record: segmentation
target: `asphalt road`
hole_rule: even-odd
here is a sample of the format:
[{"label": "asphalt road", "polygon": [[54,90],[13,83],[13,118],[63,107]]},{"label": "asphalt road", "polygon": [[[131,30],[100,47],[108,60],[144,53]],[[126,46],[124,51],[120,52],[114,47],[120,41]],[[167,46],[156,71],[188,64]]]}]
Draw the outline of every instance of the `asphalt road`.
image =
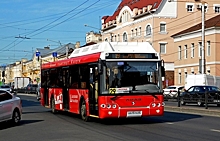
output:
[{"label": "asphalt road", "polygon": [[52,114],[49,109],[42,107],[35,97],[27,96],[20,95],[23,101],[23,113],[22,120],[20,125],[15,127],[9,126],[5,123],[0,123],[0,141],[135,141],[156,141],[160,140],[165,141],[197,141],[195,140],[204,141],[219,141],[220,135],[220,117],[214,116],[208,116],[200,114],[185,113],[181,112],[170,111],[166,110],[163,117],[148,117],[140,119],[107,120],[106,121],[98,120],[94,120],[90,122],[85,122],[83,121],[75,115],[63,112],[59,114]]}]

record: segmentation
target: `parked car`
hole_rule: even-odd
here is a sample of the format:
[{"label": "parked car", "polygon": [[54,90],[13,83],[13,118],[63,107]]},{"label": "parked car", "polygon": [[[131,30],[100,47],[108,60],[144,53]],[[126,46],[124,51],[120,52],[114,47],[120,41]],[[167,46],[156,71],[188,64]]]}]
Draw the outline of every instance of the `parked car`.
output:
[{"label": "parked car", "polygon": [[22,102],[20,98],[16,96],[16,95],[4,90],[0,90],[0,122],[6,121],[10,121],[14,124],[18,124],[20,122],[22,114]]},{"label": "parked car", "polygon": [[9,92],[12,92],[12,90],[10,86],[8,85],[1,85],[0,88],[0,90],[5,90]]},{"label": "parked car", "polygon": [[178,89],[181,93],[183,91],[184,87],[185,86],[177,86],[173,85],[171,86],[166,87],[168,88],[163,89],[164,92],[163,93],[165,98],[177,98],[178,94]]},{"label": "parked car", "polygon": [[37,89],[37,93],[36,94],[37,100],[40,100],[41,96],[40,98],[40,93],[41,83],[39,83]]},{"label": "parked car", "polygon": [[185,105],[187,103],[197,103],[198,106],[202,106],[204,105],[206,101],[204,100],[207,100],[207,103],[210,104],[217,104],[217,106],[220,106],[220,89],[218,87],[214,86],[207,86],[200,85],[196,86],[192,86],[187,90],[180,95],[180,101],[182,105]]},{"label": "parked car", "polygon": [[37,93],[37,89],[38,85],[36,84],[28,84],[26,88],[25,89],[25,93],[29,94],[30,93],[35,93],[36,94]]}]

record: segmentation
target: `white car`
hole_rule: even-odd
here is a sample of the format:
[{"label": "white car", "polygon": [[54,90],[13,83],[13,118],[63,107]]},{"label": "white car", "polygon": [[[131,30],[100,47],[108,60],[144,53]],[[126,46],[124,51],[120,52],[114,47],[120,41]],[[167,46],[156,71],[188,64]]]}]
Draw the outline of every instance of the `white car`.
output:
[{"label": "white car", "polygon": [[177,98],[178,94],[178,90],[180,90],[180,93],[184,88],[184,86],[177,86],[174,85],[170,86],[166,87],[168,88],[163,89],[163,93],[165,98]]},{"label": "white car", "polygon": [[20,98],[16,96],[16,95],[4,90],[0,90],[0,122],[7,121],[12,121],[10,122],[16,125],[19,124],[20,120],[21,120],[22,112],[22,103]]}]

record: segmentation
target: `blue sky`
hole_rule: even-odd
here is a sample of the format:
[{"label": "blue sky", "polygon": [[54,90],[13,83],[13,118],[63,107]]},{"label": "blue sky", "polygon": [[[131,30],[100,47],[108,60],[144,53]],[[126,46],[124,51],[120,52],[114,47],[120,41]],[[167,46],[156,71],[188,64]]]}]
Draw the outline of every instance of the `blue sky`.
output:
[{"label": "blue sky", "polygon": [[[85,34],[90,31],[98,32],[98,29],[101,28],[101,16],[112,15],[121,1],[122,0],[1,0],[0,5],[0,65],[6,64],[10,64],[20,60],[23,58],[31,59],[37,48],[43,48],[46,46],[50,46],[51,49],[59,47],[60,43],[62,44],[73,43],[80,41],[81,45],[85,45]],[[85,23],[86,24],[92,27],[84,27]]]}]

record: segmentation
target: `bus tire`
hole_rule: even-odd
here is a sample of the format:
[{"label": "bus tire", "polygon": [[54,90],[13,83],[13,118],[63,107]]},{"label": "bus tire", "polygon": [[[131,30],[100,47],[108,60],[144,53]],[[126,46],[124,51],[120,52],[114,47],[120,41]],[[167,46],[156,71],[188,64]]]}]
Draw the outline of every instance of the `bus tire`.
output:
[{"label": "bus tire", "polygon": [[51,112],[54,114],[58,113],[57,112],[57,110],[55,108],[55,100],[53,96],[51,99]]},{"label": "bus tire", "polygon": [[85,122],[89,121],[89,117],[87,116],[87,112],[85,111],[87,111],[86,107],[86,103],[84,99],[81,101],[80,109],[80,113],[82,120],[87,121]]}]

